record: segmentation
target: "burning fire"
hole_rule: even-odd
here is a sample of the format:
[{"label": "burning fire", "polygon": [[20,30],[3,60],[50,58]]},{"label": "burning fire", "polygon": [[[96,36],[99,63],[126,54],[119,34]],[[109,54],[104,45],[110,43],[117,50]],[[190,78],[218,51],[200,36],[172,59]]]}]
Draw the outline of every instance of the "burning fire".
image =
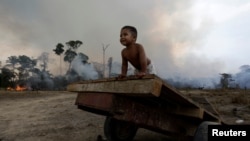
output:
[{"label": "burning fire", "polygon": [[17,91],[23,91],[27,89],[26,87],[22,87],[18,85],[17,85],[15,89]]},{"label": "burning fire", "polygon": [[27,90],[27,87],[18,85],[17,84],[16,88],[8,87],[7,90],[10,91],[15,91],[13,90],[18,91],[22,91]]}]

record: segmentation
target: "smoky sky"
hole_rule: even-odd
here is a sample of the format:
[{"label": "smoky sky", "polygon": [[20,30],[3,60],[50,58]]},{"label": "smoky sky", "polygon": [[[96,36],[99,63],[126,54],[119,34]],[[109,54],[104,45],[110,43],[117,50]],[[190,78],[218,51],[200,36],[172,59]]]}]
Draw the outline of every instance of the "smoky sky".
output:
[{"label": "smoky sky", "polygon": [[[123,47],[119,42],[120,28],[125,25],[131,25],[136,27],[138,31],[138,37],[137,42],[142,44],[145,48],[146,54],[153,62],[156,68],[158,75],[165,78],[176,75],[190,77],[210,77],[218,74],[224,71],[224,62],[219,59],[209,58],[209,56],[195,54],[195,50],[199,50],[199,47],[204,44],[204,40],[210,32],[213,27],[213,20],[208,17],[200,18],[199,23],[194,26],[195,17],[191,9],[197,0],[182,0],[178,1],[162,0],[153,1],[151,0],[129,0],[125,1],[117,0],[108,0],[104,1],[98,0],[24,0],[1,0],[0,3],[0,35],[1,57],[2,61],[13,55],[24,55],[36,57],[43,52],[48,52],[51,58],[59,59],[52,50],[54,49],[57,43],[64,43],[70,40],[81,40],[83,44],[78,51],[84,53],[89,56],[90,61],[102,63],[102,45],[107,44],[111,45],[105,50],[106,62],[109,57],[113,57],[113,62],[121,62],[120,52]],[[50,65],[50,69],[57,73],[59,68],[58,63],[52,61]]]}]

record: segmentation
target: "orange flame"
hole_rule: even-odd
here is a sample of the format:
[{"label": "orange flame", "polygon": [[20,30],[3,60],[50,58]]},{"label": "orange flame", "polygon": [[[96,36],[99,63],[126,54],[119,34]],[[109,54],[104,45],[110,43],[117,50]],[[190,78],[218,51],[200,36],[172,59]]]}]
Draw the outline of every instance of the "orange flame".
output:
[{"label": "orange flame", "polygon": [[23,91],[27,89],[28,88],[24,87],[17,85],[15,89],[17,91]]}]

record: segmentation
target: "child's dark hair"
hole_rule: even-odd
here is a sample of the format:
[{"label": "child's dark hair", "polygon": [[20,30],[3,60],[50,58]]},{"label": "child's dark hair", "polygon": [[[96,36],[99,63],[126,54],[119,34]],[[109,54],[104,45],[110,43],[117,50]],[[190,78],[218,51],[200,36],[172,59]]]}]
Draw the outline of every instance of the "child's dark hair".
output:
[{"label": "child's dark hair", "polygon": [[127,29],[131,31],[132,35],[136,38],[137,38],[137,29],[136,28],[132,26],[127,25],[121,28],[123,29]]}]

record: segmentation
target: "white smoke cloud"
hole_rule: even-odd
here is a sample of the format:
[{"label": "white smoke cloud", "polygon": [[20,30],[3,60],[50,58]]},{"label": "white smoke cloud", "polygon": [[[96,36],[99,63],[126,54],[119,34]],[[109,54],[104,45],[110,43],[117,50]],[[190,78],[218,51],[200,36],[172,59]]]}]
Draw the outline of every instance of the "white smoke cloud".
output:
[{"label": "white smoke cloud", "polygon": [[[233,79],[235,82],[235,84],[239,86],[241,88],[250,88],[250,65],[244,65],[240,67],[240,71],[234,75],[233,74]],[[230,82],[233,83],[234,83],[234,82]]]},{"label": "white smoke cloud", "polygon": [[91,63],[86,63],[85,65],[82,61],[82,59],[78,54],[71,63],[71,67],[72,67],[71,69],[75,71],[77,74],[77,75],[81,77],[85,80],[93,80],[98,78],[98,74],[97,71],[96,71]]},{"label": "white smoke cloud", "polygon": [[[119,42],[120,28],[125,25],[132,25],[137,27],[139,33],[138,38],[138,42],[144,45],[148,57],[152,59],[160,77],[166,78],[178,76],[190,78],[198,78],[216,76],[220,73],[226,71],[226,62],[229,60],[224,60],[220,58],[211,58],[212,55],[221,51],[216,51],[217,46],[211,46],[212,53],[207,53],[202,47],[206,42],[207,37],[215,26],[213,19],[208,15],[197,14],[206,11],[202,9],[194,10],[201,1],[197,0],[168,1],[164,0],[153,1],[145,0],[132,0],[122,1],[112,0],[106,1],[84,0],[44,0],[40,1],[28,0],[16,1],[0,0],[0,30],[4,32],[0,33],[1,40],[0,45],[2,50],[0,54],[2,60],[12,55],[22,54],[37,56],[42,52],[49,52],[52,58],[54,53],[52,51],[59,42],[64,43],[70,40],[81,40],[83,44],[78,51],[88,55],[91,61],[102,62],[102,44],[111,44],[106,52],[106,57],[113,57],[114,62],[121,62],[120,52],[123,47]],[[58,72],[53,66],[60,70],[59,65],[50,65],[50,70],[55,70],[52,72]],[[92,66],[83,68],[87,72],[91,71]],[[243,12],[247,11],[248,7],[244,7]],[[54,58],[59,61],[59,57],[55,55]],[[96,74],[88,74],[92,77]]]}]

